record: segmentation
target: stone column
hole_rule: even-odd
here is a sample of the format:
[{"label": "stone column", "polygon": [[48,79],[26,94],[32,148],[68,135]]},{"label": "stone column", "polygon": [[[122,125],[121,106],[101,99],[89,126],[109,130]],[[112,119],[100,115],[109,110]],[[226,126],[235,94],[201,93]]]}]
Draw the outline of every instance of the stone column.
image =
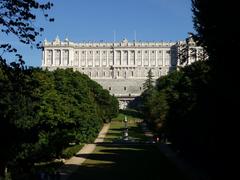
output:
[{"label": "stone column", "polygon": [[60,55],[61,53],[60,62],[60,66],[63,66],[64,65],[63,60],[63,49],[61,49]]},{"label": "stone column", "polygon": [[151,65],[150,58],[151,50],[148,50],[148,64],[149,68]]},{"label": "stone column", "polygon": [[110,67],[109,66],[108,53],[107,49],[105,52],[106,52],[106,67]]},{"label": "stone column", "polygon": [[55,49],[52,49],[52,66],[55,66],[56,65],[55,58]]},{"label": "stone column", "polygon": [[143,51],[141,49],[140,53],[141,51],[141,66],[144,67],[143,55]]},{"label": "stone column", "polygon": [[123,52],[124,51],[120,50],[120,67],[122,65],[123,61]]},{"label": "stone column", "polygon": [[[67,62],[67,68],[70,64],[70,49],[68,49],[68,53]],[[66,50],[66,52],[67,52],[67,51]]]},{"label": "stone column", "polygon": [[71,52],[69,48],[68,53],[68,59],[67,66],[71,65],[71,58],[70,54]]},{"label": "stone column", "polygon": [[102,51],[100,49],[99,52],[99,66],[102,67],[102,60],[101,55]]},{"label": "stone column", "polygon": [[162,50],[162,65],[164,68],[165,64],[165,50]]},{"label": "stone column", "polygon": [[95,67],[95,54],[94,56],[95,52],[93,49],[92,54],[93,52],[92,56],[93,60],[92,65],[92,67]]},{"label": "stone column", "polygon": [[69,52],[66,54],[68,54],[67,61],[67,66],[71,65],[70,64],[70,50],[69,50],[65,52]]},{"label": "stone column", "polygon": [[134,66],[138,65],[136,63],[136,57],[137,51],[135,49],[134,54]]},{"label": "stone column", "polygon": [[158,65],[157,54],[157,50],[155,50],[155,64],[156,68]]},{"label": "stone column", "polygon": [[180,60],[178,54],[180,50],[180,47],[177,47],[177,51],[176,54],[177,52],[176,57],[176,62],[177,60],[176,65],[179,66],[180,66]]},{"label": "stone column", "polygon": [[62,65],[61,64],[61,60],[62,56],[61,52],[62,53],[61,49],[59,49],[59,59],[58,66]]},{"label": "stone column", "polygon": [[127,66],[130,65],[131,61],[130,63],[130,53],[129,52],[131,51],[127,50]]},{"label": "stone column", "polygon": [[116,60],[116,52],[117,51],[113,50],[113,66],[117,64],[115,64]]},{"label": "stone column", "polygon": [[42,66],[45,66],[46,64],[46,58],[45,56],[46,52],[45,54],[45,49],[43,49],[42,54]]},{"label": "stone column", "polygon": [[78,50],[78,67],[82,66],[81,65],[81,53],[79,52],[82,52]]},{"label": "stone column", "polygon": [[68,52],[69,58],[68,66],[73,66],[74,64],[74,59],[75,53],[74,49],[69,49],[69,54]]},{"label": "stone column", "polygon": [[85,54],[85,67],[88,67],[88,63],[87,54],[88,53],[86,49]]}]

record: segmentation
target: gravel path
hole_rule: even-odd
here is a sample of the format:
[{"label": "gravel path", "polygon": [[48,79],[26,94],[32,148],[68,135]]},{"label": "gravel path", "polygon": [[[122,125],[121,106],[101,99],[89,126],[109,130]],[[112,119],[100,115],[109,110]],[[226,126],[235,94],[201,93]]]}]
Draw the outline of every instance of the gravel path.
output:
[{"label": "gravel path", "polygon": [[[95,139],[94,144],[88,144],[84,145],[84,146],[76,155],[69,159],[65,161],[63,166],[60,170],[59,169],[60,173],[61,180],[67,180],[70,174],[72,174],[76,169],[77,171],[78,166],[80,165],[87,159],[87,155],[93,152],[95,150],[96,146],[95,142],[96,143],[99,143],[104,141],[104,138],[106,135],[110,126],[110,123],[106,124],[105,123],[97,138]],[[86,156],[82,157],[78,156],[79,155],[86,155]]]}]

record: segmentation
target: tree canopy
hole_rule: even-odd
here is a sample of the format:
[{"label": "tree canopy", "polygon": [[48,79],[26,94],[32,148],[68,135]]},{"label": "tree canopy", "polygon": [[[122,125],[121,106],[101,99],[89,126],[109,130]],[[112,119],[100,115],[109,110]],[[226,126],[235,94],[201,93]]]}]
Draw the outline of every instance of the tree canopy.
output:
[{"label": "tree canopy", "polygon": [[[215,148],[216,174],[220,178],[224,175],[228,178],[228,174],[232,173],[226,173],[227,166],[228,168],[229,159],[234,159],[235,154],[229,151],[230,147],[222,147],[222,142],[227,142],[237,136],[236,133],[235,127],[237,127],[236,117],[239,117],[238,110],[240,99],[240,93],[238,75],[238,64],[239,34],[240,29],[238,16],[239,8],[237,2],[232,0],[228,1],[218,1],[214,0],[210,1],[206,0],[192,0],[193,17],[194,25],[196,32],[195,37],[198,41],[206,50],[209,56],[213,73],[213,77],[214,81],[212,83],[211,95],[213,102],[209,108],[214,115],[210,121],[216,124],[214,129],[215,133],[215,141],[218,146]],[[233,158],[228,157],[229,154],[233,155]],[[221,160],[217,159],[221,154]]]},{"label": "tree canopy", "polygon": [[[238,115],[238,110],[240,99],[239,93],[238,68],[237,62],[238,58],[239,27],[238,12],[238,7],[235,1],[224,1],[192,0],[193,20],[196,33],[192,35],[198,45],[202,46],[207,53],[208,58],[205,61],[193,63],[192,65],[181,68],[179,70],[157,80],[156,87],[149,94],[143,93],[142,95],[143,111],[147,111],[148,120],[159,134],[163,134],[172,142],[172,146],[177,150],[192,163],[206,170],[213,179],[217,179],[229,176],[226,172],[229,157],[229,154],[233,155],[233,159],[236,154],[230,152],[231,148],[227,146],[222,147],[222,143],[227,142],[235,137],[236,118]],[[157,124],[162,117],[162,126],[158,128]],[[153,111],[158,113],[151,113]]]},{"label": "tree canopy", "polygon": [[[49,21],[54,21],[54,19],[49,17],[47,11],[50,10],[54,3],[47,2],[45,3],[34,0],[0,0],[0,32],[6,34],[15,36],[21,43],[28,44],[35,47],[40,48],[40,43],[36,41],[36,37],[45,29],[42,27],[37,27],[35,21],[37,17],[36,11],[42,11],[44,17]],[[20,64],[24,62],[21,55],[17,53],[17,49],[10,43],[6,42],[6,43],[2,42],[0,45],[0,49],[2,49],[2,54],[5,52],[16,53],[17,58],[20,60]],[[0,55],[0,60],[3,61],[2,55]]]},{"label": "tree canopy", "polygon": [[[71,69],[59,69],[51,72],[47,70],[42,70],[38,68],[32,68],[24,67],[23,57],[20,55],[12,44],[8,42],[1,42],[0,47],[2,51],[0,58],[0,138],[2,144],[0,150],[0,178],[4,177],[7,171],[10,173],[13,179],[25,179],[24,175],[31,170],[35,163],[47,161],[61,157],[64,149],[73,143],[78,144],[92,142],[98,133],[103,123],[111,120],[118,112],[118,100],[112,96],[98,84],[85,75],[79,72],[75,72]],[[36,41],[37,37],[43,32],[44,27],[38,27],[36,22],[39,10],[47,21],[52,22],[54,19],[48,16],[48,11],[52,8],[53,4],[48,1],[26,0],[0,0],[0,29],[2,34],[15,36],[21,43],[40,48],[40,43]],[[2,55],[6,52],[13,53],[19,61],[8,64]]]},{"label": "tree canopy", "polygon": [[[46,161],[61,157],[62,151],[72,143],[85,143],[92,142],[95,138],[102,126],[103,122],[110,121],[118,112],[118,102],[116,98],[112,96],[98,84],[79,72],[75,72],[71,69],[61,69],[51,72],[38,69],[31,69],[14,68],[8,66],[8,70],[5,68],[0,68],[0,84],[1,92],[0,109],[0,139],[3,145],[0,151],[0,158],[1,176],[4,176],[4,169],[6,165],[11,172],[19,171],[18,175],[23,173],[37,162]],[[5,64],[1,62],[1,67]]]},{"label": "tree canopy", "polygon": [[152,89],[153,88],[153,84],[154,82],[153,77],[154,77],[151,69],[150,69],[147,74],[147,78],[143,85],[143,89],[146,90]]}]

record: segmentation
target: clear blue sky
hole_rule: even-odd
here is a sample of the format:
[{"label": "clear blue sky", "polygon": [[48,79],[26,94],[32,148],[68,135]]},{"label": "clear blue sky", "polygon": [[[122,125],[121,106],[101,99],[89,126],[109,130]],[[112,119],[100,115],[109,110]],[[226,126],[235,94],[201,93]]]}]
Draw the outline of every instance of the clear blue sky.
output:
[{"label": "clear blue sky", "polygon": [[[50,23],[41,18],[36,21],[36,26],[42,26],[46,29],[39,39],[42,42],[45,38],[51,42],[58,35],[63,41],[67,36],[69,40],[76,42],[83,41],[98,41],[102,40],[107,41],[113,41],[113,32],[116,31],[116,40],[119,41],[126,37],[131,42],[134,38],[134,32],[136,29],[137,40],[148,41],[170,41],[183,40],[188,36],[187,32],[193,32],[193,28],[191,6],[191,0],[57,0],[53,1],[54,6],[49,13],[50,16],[55,18],[55,22]],[[33,49],[19,43],[13,38],[4,36],[0,36],[0,41],[3,41],[12,43],[18,48],[19,52],[23,54],[27,66],[41,66],[41,50]]]}]

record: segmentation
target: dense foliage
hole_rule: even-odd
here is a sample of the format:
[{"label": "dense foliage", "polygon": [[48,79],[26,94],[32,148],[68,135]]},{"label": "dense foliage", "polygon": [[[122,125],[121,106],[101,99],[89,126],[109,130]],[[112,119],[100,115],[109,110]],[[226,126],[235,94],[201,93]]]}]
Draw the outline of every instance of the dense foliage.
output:
[{"label": "dense foliage", "polygon": [[[36,37],[44,31],[44,27],[38,27],[35,21],[40,14],[36,15],[39,10],[45,18],[47,20],[51,22],[55,20],[49,17],[48,12],[52,7],[53,3],[46,1],[47,2],[42,1],[38,2],[37,0],[0,0],[0,31],[2,36],[5,35],[9,36],[11,35],[24,44],[28,44],[35,47],[40,48],[40,43],[36,41]],[[17,50],[12,43],[2,41],[0,44],[0,49],[2,52],[0,56],[0,61],[3,61],[3,56],[5,52],[15,53],[15,55],[22,64],[24,63],[23,59],[21,55],[17,53]]]},{"label": "dense foliage", "polygon": [[197,166],[207,169],[214,179],[224,178],[228,179],[231,174],[226,172],[230,163],[229,160],[233,160],[236,155],[231,147],[236,142],[230,142],[236,136],[234,128],[236,127],[236,117],[238,117],[238,109],[240,101],[238,79],[238,64],[239,30],[238,9],[237,2],[231,0],[227,2],[223,1],[210,0],[192,0],[193,20],[196,32],[193,36],[196,42],[204,48],[208,55],[208,61],[204,62],[198,62],[174,72],[167,76],[160,78],[157,82],[156,87],[149,92],[145,91],[141,97],[143,106],[142,111],[146,113],[146,118],[160,134],[165,134],[170,140],[173,146],[192,161],[196,162]]},{"label": "dense foliage", "polygon": [[[211,120],[209,117],[209,121],[215,121],[216,125],[214,130],[216,142],[215,161],[215,168],[217,179],[222,178],[229,179],[233,171],[231,166],[228,165],[237,163],[237,161],[234,162],[238,153],[234,151],[234,146],[239,139],[236,139],[238,130],[236,128],[238,127],[237,122],[237,118],[239,115],[240,89],[238,76],[239,62],[239,57],[238,53],[239,49],[239,33],[240,29],[239,22],[239,7],[236,1],[232,0],[228,1],[218,1],[214,0],[210,1],[206,0],[192,0],[194,17],[194,26],[197,32],[195,35],[195,39],[204,47],[209,55],[212,62],[211,68],[215,71],[213,78],[214,80],[214,91],[213,96],[215,99],[215,103],[209,107],[215,116]],[[225,171],[230,169],[230,172]]]},{"label": "dense foliage", "polygon": [[214,132],[215,122],[213,116],[212,109],[214,101],[213,90],[213,73],[211,69],[210,62],[206,61],[198,61],[177,71],[174,71],[169,74],[158,79],[154,88],[145,90],[141,96],[142,104],[141,110],[145,117],[145,119],[149,124],[161,138],[159,139],[164,143],[166,139],[172,143],[172,147],[183,155],[190,161],[199,165],[207,167],[205,163],[209,165],[214,162],[213,155],[215,151],[215,136]]},{"label": "dense foliage", "polygon": [[[20,178],[19,176],[30,170],[34,163],[39,162],[46,161],[62,156],[63,149],[74,143],[75,144],[93,141],[104,122],[110,121],[112,117],[118,113],[118,102],[116,98],[111,96],[107,90],[103,90],[101,86],[84,75],[79,72],[74,72],[70,69],[64,70],[57,70],[53,72],[43,71],[40,69],[27,68],[23,67],[24,63],[23,57],[18,53],[16,48],[10,42],[0,42],[0,50],[2,51],[0,57],[0,140],[1,144],[0,153],[0,178],[3,177],[10,171],[12,176]],[[33,47],[41,48],[39,42],[36,42],[37,36],[41,35],[44,29],[43,27],[38,27],[36,23],[37,17],[43,16],[48,21],[52,22],[54,19],[48,16],[48,11],[52,8],[53,4],[47,0],[46,1],[30,0],[0,0],[0,29],[1,35],[12,36],[22,43],[27,44]],[[4,56],[6,52],[14,54],[17,58],[18,62],[14,62],[9,65],[10,59],[5,59]]]},{"label": "dense foliage", "polygon": [[38,69],[24,69],[19,66],[14,67],[1,63],[0,74],[0,109],[0,140],[2,144],[0,152],[1,176],[6,167],[20,171],[25,171],[31,167],[34,163],[49,160],[60,157],[64,148],[68,147],[70,143],[81,143],[92,142],[98,133],[103,123],[110,120],[118,113],[118,102],[116,98],[112,96],[98,84],[79,72],[75,72],[71,69],[61,70],[61,69],[51,72]]}]

